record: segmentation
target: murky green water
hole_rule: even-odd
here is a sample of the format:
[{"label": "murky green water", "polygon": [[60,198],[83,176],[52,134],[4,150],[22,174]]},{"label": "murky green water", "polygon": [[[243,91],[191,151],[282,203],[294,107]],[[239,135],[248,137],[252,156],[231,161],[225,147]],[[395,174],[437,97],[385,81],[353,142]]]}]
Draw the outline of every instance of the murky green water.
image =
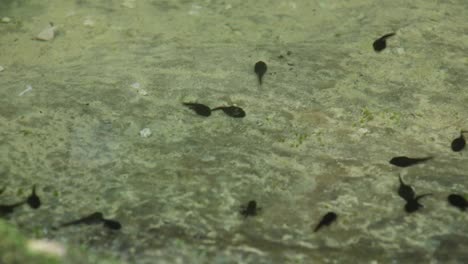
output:
[{"label": "murky green water", "polygon": [[[110,253],[125,262],[137,263],[464,263],[468,257],[468,215],[448,205],[446,198],[449,193],[465,194],[468,185],[466,153],[452,153],[450,143],[462,129],[468,129],[466,106],[468,96],[466,18],[468,14],[468,2],[464,1],[317,1],[188,1],[134,0],[20,1],[0,0],[0,9],[0,81],[0,184],[7,188],[0,198],[0,204],[10,203],[27,196],[35,183],[44,206],[37,210],[21,208],[7,219],[30,237],[51,239],[70,245],[80,245],[92,252]],[[96,211],[123,223],[122,231],[110,231],[98,226],[79,226],[55,230],[50,227]],[[420,193],[434,193],[420,201],[425,207],[412,215],[403,211],[404,202],[397,194],[399,173]],[[246,111],[247,117],[237,120],[217,111],[207,118],[196,115],[181,102],[199,102],[211,107],[236,104]],[[391,166],[388,162],[393,156],[435,156],[430,162],[405,169]],[[238,208],[250,200],[256,200],[262,211],[255,217],[243,219]],[[336,211],[339,220],[317,233],[312,231],[324,213]],[[50,21],[57,27],[55,39],[44,42],[31,39],[48,26]],[[372,41],[389,32],[398,33],[387,41],[387,49],[380,53],[372,51]],[[258,85],[252,66],[261,59],[269,65],[262,86]],[[151,129],[151,137],[139,136],[143,128]]]}]

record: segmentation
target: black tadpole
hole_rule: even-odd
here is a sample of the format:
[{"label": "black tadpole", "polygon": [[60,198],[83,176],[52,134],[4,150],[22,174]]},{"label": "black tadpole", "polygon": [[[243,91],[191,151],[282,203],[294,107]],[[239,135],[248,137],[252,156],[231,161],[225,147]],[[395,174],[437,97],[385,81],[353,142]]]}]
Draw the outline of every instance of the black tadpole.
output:
[{"label": "black tadpole", "polygon": [[112,219],[106,219],[104,218],[102,213],[100,212],[96,212],[91,214],[80,219],[61,224],[59,227],[64,227],[74,225],[82,224],[91,225],[96,224],[100,224],[102,223],[104,227],[105,227],[112,230],[120,230],[122,226],[121,226],[120,222],[117,221]]},{"label": "black tadpole", "polygon": [[460,209],[461,211],[465,211],[465,210],[468,206],[468,202],[463,196],[456,194],[450,194],[447,198],[449,204]]},{"label": "black tadpole", "polygon": [[208,106],[198,103],[184,103],[182,104],[188,107],[193,110],[196,114],[207,117],[211,115],[211,110]]},{"label": "black tadpole", "polygon": [[217,107],[210,110],[212,111],[221,110],[226,114],[229,116],[236,118],[242,118],[246,116],[246,115],[245,111],[241,108],[236,106],[220,106],[222,107]]},{"label": "black tadpole", "polygon": [[324,226],[328,226],[332,223],[337,219],[337,214],[333,212],[329,212],[324,215],[319,223],[314,230],[314,232],[316,232]]},{"label": "black tadpole", "polygon": [[389,162],[391,164],[400,167],[406,167],[422,163],[429,160],[433,158],[434,157],[415,158],[409,158],[405,156],[400,156],[392,158]]},{"label": "black tadpole", "polygon": [[108,228],[114,230],[120,230],[122,226],[121,226],[120,222],[119,222],[115,220],[107,219],[103,219],[103,225]]},{"label": "black tadpole", "polygon": [[0,217],[6,216],[7,215],[13,213],[13,212],[15,208],[20,206],[24,204],[25,203],[24,201],[9,205],[0,205]]},{"label": "black tadpole", "polygon": [[465,131],[461,131],[460,134],[460,136],[454,139],[451,144],[451,148],[454,152],[458,152],[464,149],[466,145],[466,141],[464,136],[463,134],[467,132]]},{"label": "black tadpole", "polygon": [[262,81],[263,77],[267,70],[267,66],[265,62],[261,61],[259,61],[255,64],[254,69],[254,70],[258,77],[259,84],[262,85]]},{"label": "black tadpole", "polygon": [[401,198],[408,202],[409,201],[413,200],[415,196],[415,193],[413,189],[410,185],[405,184],[402,179],[401,176],[399,176],[400,186],[398,190],[398,193]]},{"label": "black tadpole", "polygon": [[426,196],[433,195],[431,194],[425,194],[416,196],[416,195],[412,187],[412,186],[405,184],[402,179],[399,175],[399,179],[400,185],[398,191],[399,196],[404,199],[406,203],[404,208],[407,213],[412,213],[423,207],[424,206],[419,203],[419,199],[420,199]]},{"label": "black tadpole", "polygon": [[72,221],[61,224],[60,227],[64,227],[73,225],[84,224],[90,225],[93,224],[98,224],[103,222],[103,214],[99,212],[96,212],[84,217],[77,220]]},{"label": "black tadpole", "polygon": [[257,214],[261,209],[260,207],[257,207],[257,204],[255,200],[250,200],[246,206],[241,206],[241,209],[240,214],[244,216],[244,218],[247,218],[249,216],[256,216]]},{"label": "black tadpole", "polygon": [[386,39],[390,37],[395,35],[397,33],[389,33],[379,38],[373,42],[373,47],[374,51],[379,52],[385,49],[386,47]]},{"label": "black tadpole", "polygon": [[408,213],[412,213],[423,207],[424,206],[419,203],[419,199],[424,198],[422,197],[433,195],[431,194],[422,194],[424,195],[419,195],[415,197],[411,200],[408,200],[406,204],[405,205],[405,211]]},{"label": "black tadpole", "polygon": [[32,192],[30,196],[29,195],[26,201],[29,206],[34,209],[38,209],[41,205],[41,203],[40,199],[36,194],[36,187],[37,186],[33,185]]}]

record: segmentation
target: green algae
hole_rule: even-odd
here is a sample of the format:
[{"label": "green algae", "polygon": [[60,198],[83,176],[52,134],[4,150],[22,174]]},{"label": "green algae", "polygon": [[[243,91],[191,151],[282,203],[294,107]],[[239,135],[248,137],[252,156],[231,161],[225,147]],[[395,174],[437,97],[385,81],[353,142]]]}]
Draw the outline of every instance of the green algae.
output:
[{"label": "green algae", "polygon": [[58,264],[63,263],[58,258],[41,254],[35,253],[31,253],[26,247],[26,239],[16,228],[2,220],[0,220],[0,263],[11,264]]},{"label": "green algae", "polygon": [[28,238],[15,227],[1,219],[0,221],[0,263],[7,264],[80,264],[84,263],[95,264],[121,264],[125,262],[118,261],[109,255],[92,253],[86,248],[78,248],[75,246],[69,246],[71,247],[64,246],[66,253],[64,256],[56,256],[45,253],[33,252],[27,248],[27,241],[31,238]]}]

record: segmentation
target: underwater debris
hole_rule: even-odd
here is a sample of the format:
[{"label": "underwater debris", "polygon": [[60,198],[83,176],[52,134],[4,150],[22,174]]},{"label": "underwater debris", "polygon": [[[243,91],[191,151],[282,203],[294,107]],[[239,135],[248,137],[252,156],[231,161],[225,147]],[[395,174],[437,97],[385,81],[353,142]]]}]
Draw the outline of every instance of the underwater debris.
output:
[{"label": "underwater debris", "polygon": [[373,42],[373,47],[374,51],[379,52],[385,49],[386,47],[386,39],[390,37],[395,35],[397,33],[389,33],[384,35]]},{"label": "underwater debris", "polygon": [[262,84],[263,77],[267,70],[267,66],[265,62],[261,61],[259,61],[255,64],[254,68],[254,72],[257,74],[259,83],[261,86]]},{"label": "underwater debris", "polygon": [[2,17],[2,19],[0,21],[3,23],[7,23],[11,22],[11,18],[7,17]]},{"label": "underwater debris", "polygon": [[324,226],[328,226],[332,223],[337,219],[337,214],[333,212],[329,212],[324,215],[319,223],[314,230],[314,232],[316,232]]},{"label": "underwater debris", "polygon": [[136,90],[139,95],[146,96],[148,95],[148,92],[144,89],[141,88],[141,84],[139,82],[135,82],[130,85],[132,88],[136,89]]},{"label": "underwater debris", "polygon": [[32,90],[32,86],[31,85],[27,85],[27,88],[21,92],[20,91],[19,96],[22,96],[28,92]]},{"label": "underwater debris", "polygon": [[61,244],[53,241],[42,239],[38,240],[34,239],[33,240],[29,240],[27,244],[27,248],[32,252],[38,253],[47,254],[58,257],[62,257],[66,255],[66,251],[65,247]]},{"label": "underwater debris", "polygon": [[124,0],[122,4],[121,2],[121,6],[132,9],[135,8],[135,1],[137,0]]},{"label": "underwater debris", "polygon": [[95,25],[95,21],[91,18],[90,17],[86,17],[84,21],[83,20],[83,25],[89,27],[93,27]]},{"label": "underwater debris", "polygon": [[150,129],[149,128],[146,128],[142,129],[139,133],[141,137],[146,138],[150,136],[151,136],[152,133]]}]

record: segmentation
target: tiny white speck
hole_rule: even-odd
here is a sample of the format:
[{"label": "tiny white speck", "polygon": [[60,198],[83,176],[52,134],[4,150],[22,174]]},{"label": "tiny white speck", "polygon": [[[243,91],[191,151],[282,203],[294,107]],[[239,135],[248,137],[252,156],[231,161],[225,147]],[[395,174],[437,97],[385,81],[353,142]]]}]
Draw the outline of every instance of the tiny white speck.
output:
[{"label": "tiny white speck", "polygon": [[152,133],[150,129],[149,128],[145,128],[140,131],[140,136],[146,138],[150,136],[151,136]]},{"label": "tiny white speck", "polygon": [[146,96],[148,95],[148,92],[146,90],[142,89],[138,89],[137,92],[137,93],[141,95]]}]

